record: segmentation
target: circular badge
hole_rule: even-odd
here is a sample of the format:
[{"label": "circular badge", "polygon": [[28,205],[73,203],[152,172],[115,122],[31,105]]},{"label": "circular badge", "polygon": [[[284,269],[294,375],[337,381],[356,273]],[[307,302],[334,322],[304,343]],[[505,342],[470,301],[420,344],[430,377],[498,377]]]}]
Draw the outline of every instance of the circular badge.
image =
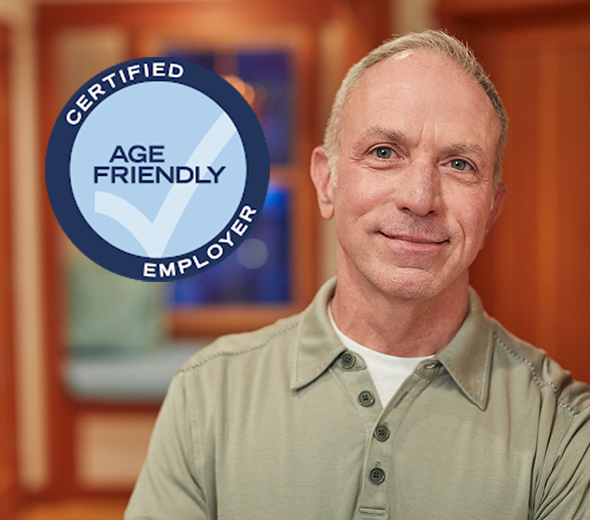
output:
[{"label": "circular badge", "polygon": [[126,277],[147,281],[169,281],[194,275],[216,265],[237,249],[261,214],[269,182],[269,160],[267,147],[259,121],[245,99],[225,80],[209,70],[182,60],[162,58],[145,58],[121,63],[102,72],[82,86],[65,106],[53,128],[46,155],[46,185],[53,210],[64,232],[83,253],[102,267]]}]

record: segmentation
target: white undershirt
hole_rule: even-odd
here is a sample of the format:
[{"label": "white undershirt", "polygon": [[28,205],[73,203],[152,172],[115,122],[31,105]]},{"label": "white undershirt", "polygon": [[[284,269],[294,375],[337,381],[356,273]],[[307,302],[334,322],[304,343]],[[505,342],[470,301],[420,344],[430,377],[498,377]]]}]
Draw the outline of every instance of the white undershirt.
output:
[{"label": "white undershirt", "polygon": [[359,355],[364,360],[383,406],[387,404],[406,378],[410,375],[418,363],[433,356],[419,357],[399,357],[382,353],[366,347],[352,340],[339,330],[334,320],[331,309],[331,301],[328,305],[328,312],[331,324],[341,342],[347,349],[352,351]]}]

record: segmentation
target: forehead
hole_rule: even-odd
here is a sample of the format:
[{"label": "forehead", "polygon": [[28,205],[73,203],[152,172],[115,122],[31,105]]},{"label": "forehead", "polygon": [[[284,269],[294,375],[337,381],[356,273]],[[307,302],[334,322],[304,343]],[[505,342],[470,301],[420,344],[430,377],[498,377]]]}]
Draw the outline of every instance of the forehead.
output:
[{"label": "forehead", "polygon": [[402,133],[414,139],[430,140],[442,145],[454,144],[479,145],[494,156],[500,133],[500,125],[491,101],[475,78],[463,70],[449,58],[437,52],[425,50],[419,50],[385,59],[368,69],[353,87],[344,107],[344,117],[341,137],[343,145],[354,143],[358,136],[375,127]]}]

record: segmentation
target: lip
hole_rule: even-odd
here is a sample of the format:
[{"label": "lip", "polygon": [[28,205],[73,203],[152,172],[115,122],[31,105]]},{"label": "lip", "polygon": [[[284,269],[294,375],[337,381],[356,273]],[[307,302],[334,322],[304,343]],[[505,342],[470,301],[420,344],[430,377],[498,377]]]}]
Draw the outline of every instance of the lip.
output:
[{"label": "lip", "polygon": [[441,245],[448,242],[448,239],[442,239],[417,235],[397,234],[392,234],[390,235],[383,232],[379,233],[388,239],[404,242],[406,242],[410,244],[425,245],[425,246],[432,245],[432,246]]},{"label": "lip", "polygon": [[385,240],[386,247],[398,258],[413,262],[422,262],[428,260],[429,263],[434,257],[438,257],[445,250],[445,246],[449,244],[449,240],[420,235],[394,234],[390,235],[380,232],[380,234]]}]

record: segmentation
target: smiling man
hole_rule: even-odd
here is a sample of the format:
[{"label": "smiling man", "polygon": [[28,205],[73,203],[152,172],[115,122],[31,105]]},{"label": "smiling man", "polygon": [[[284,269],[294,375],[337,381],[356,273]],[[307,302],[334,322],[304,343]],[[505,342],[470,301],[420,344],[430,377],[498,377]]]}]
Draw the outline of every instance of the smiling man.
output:
[{"label": "smiling man", "polygon": [[476,293],[468,286],[468,271],[501,209],[506,187],[500,181],[502,155],[506,137],[506,117],[496,91],[477,62],[460,42],[441,32],[429,31],[388,41],[351,69],[336,98],[323,146],[313,151],[311,173],[323,218],[334,218],[338,241],[337,278],[324,285],[307,311],[256,332],[224,337],[191,358],[176,375],[157,422],[148,457],[127,511],[126,519],[371,519],[436,520],[509,519],[581,520],[590,518],[590,391],[541,352],[514,337],[484,313]]},{"label": "smiling man", "polygon": [[[324,218],[335,218],[338,241],[338,284],[332,307],[336,322],[344,333],[368,347],[384,353],[402,355],[432,355],[443,349],[454,336],[467,312],[468,268],[483,245],[485,234],[499,213],[505,192],[504,185],[494,181],[494,171],[502,125],[489,98],[479,83],[451,59],[429,50],[417,49],[380,61],[365,72],[346,96],[338,128],[328,131],[329,149],[316,148],[312,162],[312,174],[318,193],[320,209]],[[392,329],[392,316],[398,324]]]}]

